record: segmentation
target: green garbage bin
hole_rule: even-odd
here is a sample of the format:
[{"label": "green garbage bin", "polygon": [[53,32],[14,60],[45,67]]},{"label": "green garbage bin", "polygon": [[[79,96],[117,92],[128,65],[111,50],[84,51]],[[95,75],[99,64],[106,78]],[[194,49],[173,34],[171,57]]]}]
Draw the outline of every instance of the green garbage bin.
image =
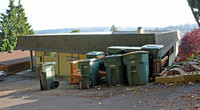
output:
[{"label": "green garbage bin", "polygon": [[121,54],[117,54],[119,55],[113,55],[107,56],[103,58],[106,70],[107,82],[108,86],[109,85],[124,84],[124,71],[123,58]]},{"label": "green garbage bin", "polygon": [[162,56],[162,48],[165,46],[163,45],[152,44],[148,44],[143,46],[142,45],[141,50],[145,51],[149,51],[149,57],[152,59],[156,59],[161,60]]},{"label": "green garbage bin", "polygon": [[126,66],[127,74],[128,84],[131,85],[143,85],[148,83],[149,81],[149,57],[148,59],[149,52],[147,51],[134,51],[136,52],[132,52],[125,54],[123,54],[124,63]]},{"label": "green garbage bin", "polygon": [[37,71],[39,75],[40,83],[41,90],[47,90],[57,88],[59,86],[59,82],[57,81],[55,81],[55,71],[54,67],[56,63],[54,62],[45,62],[37,65],[38,70]]},{"label": "green garbage bin", "polygon": [[106,50],[108,55],[110,55],[123,54],[124,52],[124,48],[126,47],[122,46],[111,46],[106,49],[108,50]]},{"label": "green garbage bin", "polygon": [[96,58],[96,57],[104,55],[104,52],[98,51],[91,51],[93,52],[86,53],[86,58],[89,59]]},{"label": "green garbage bin", "polygon": [[101,60],[100,59],[96,59],[95,58],[91,59],[87,59],[79,62],[80,71],[81,71],[82,78],[91,78],[92,82],[92,86],[94,86],[98,84],[99,78],[99,64]]},{"label": "green garbage bin", "polygon": [[141,47],[124,47],[124,52],[127,53],[135,51],[140,51],[141,49]]},{"label": "green garbage bin", "polygon": [[[149,63],[150,73],[150,77],[153,77],[153,73],[152,75],[153,71],[153,61],[154,59],[161,60],[162,58],[162,48],[165,46],[163,45],[152,44],[149,44],[142,46],[141,50],[145,51],[149,51]],[[158,68],[157,72],[161,72],[162,71]]]}]

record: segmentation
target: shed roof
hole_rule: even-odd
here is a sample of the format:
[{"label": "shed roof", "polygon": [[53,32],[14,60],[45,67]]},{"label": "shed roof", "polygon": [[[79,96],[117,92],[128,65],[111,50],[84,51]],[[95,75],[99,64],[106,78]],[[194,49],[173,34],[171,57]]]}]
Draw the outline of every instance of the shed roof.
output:
[{"label": "shed roof", "polygon": [[103,51],[105,52],[107,47],[112,46],[142,46],[148,44],[160,44],[164,45],[164,49],[163,54],[167,52],[170,48],[168,47],[172,47],[178,40],[178,36],[177,31],[149,31],[142,34],[138,34],[134,31],[126,31],[115,32],[85,33],[75,33],[55,34],[36,35],[22,36],[18,37],[18,41],[16,49],[32,50],[41,51],[63,52],[72,53],[86,53],[92,51]]}]

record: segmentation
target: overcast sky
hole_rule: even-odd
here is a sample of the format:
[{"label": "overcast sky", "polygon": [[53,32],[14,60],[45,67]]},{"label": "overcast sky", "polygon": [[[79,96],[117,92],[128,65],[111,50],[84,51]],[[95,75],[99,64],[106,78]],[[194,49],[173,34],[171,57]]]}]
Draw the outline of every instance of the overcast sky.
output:
[{"label": "overcast sky", "polygon": [[[34,30],[66,28],[77,27],[109,26],[111,27],[113,23],[116,26],[121,26],[140,27],[138,26],[147,27],[163,27],[171,25],[177,25],[189,23],[193,24],[196,23],[191,11],[188,5],[187,0],[22,0],[23,5],[29,22]],[[8,6],[10,0],[0,0],[0,12],[4,13]],[[15,0],[16,4],[18,0]]]}]

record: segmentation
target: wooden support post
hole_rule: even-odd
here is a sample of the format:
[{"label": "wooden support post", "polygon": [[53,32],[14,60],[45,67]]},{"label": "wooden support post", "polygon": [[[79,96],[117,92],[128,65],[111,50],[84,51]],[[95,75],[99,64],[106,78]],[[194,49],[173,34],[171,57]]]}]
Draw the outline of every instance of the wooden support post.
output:
[{"label": "wooden support post", "polygon": [[158,63],[163,64],[168,58],[168,56],[167,56],[161,60],[154,59],[153,62],[153,78],[154,80],[157,75],[156,73],[157,71],[156,72],[157,68],[157,65]]},{"label": "wooden support post", "polygon": [[157,63],[154,58],[153,63],[153,71],[152,76],[153,74],[153,79],[155,79],[157,67],[157,65],[156,67]]},{"label": "wooden support post", "polygon": [[31,49],[30,52],[30,68],[32,72],[34,71],[33,68],[33,54]]},{"label": "wooden support post", "polygon": [[73,70],[74,66],[73,68],[74,65],[73,62],[70,63],[71,67],[70,78],[70,82],[73,81],[73,77],[72,79],[74,68]]}]

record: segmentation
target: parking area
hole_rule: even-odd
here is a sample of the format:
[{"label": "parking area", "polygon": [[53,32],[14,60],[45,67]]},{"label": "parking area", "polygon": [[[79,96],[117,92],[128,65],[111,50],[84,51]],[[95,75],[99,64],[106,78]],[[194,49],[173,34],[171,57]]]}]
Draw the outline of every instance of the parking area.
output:
[{"label": "parking area", "polygon": [[121,85],[113,86],[107,86],[103,83],[90,89],[84,90],[79,90],[79,85],[73,84],[74,85],[69,84],[69,80],[63,77],[57,79],[60,83],[59,88],[51,90],[43,91],[40,90],[40,85],[39,81],[38,74],[29,70],[27,70],[6,77],[3,81],[0,81],[0,110],[27,110],[25,109],[33,110],[37,109],[38,110],[50,109],[53,110],[79,110],[77,109],[84,110],[127,110],[178,110],[200,110],[200,82],[194,82],[196,83],[191,82],[179,84],[169,84],[163,85],[154,83],[150,83],[146,85],[142,86],[125,86]]}]

